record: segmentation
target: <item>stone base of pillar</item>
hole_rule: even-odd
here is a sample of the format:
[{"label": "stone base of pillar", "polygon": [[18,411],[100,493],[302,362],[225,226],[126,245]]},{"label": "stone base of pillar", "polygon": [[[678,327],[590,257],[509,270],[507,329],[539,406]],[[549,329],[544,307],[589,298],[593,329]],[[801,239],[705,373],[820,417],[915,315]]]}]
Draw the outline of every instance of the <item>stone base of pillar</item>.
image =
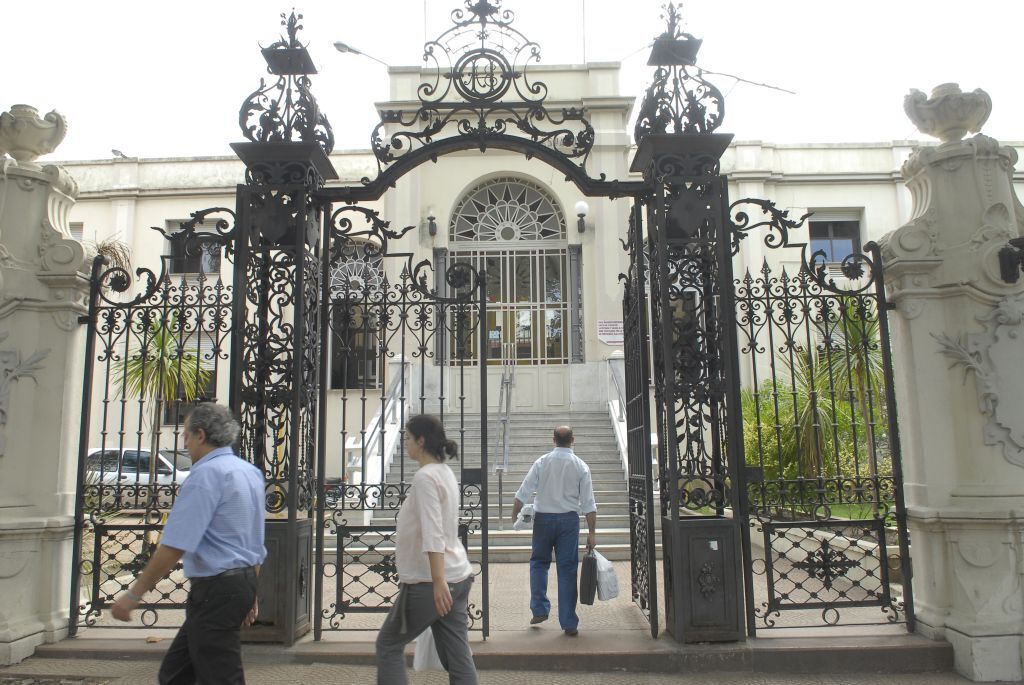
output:
[{"label": "stone base of pillar", "polygon": [[69,613],[68,604],[71,565],[70,552],[73,527],[67,517],[50,518],[24,518],[0,520],[0,595],[5,598],[0,609],[0,666],[17,663],[32,655],[39,644],[56,642],[67,637]]},{"label": "stone base of pillar", "polygon": [[953,647],[955,668],[960,674],[977,682],[1020,681],[1022,677],[1022,640],[1020,634],[1010,635],[969,636],[947,627],[946,638]]},{"label": "stone base of pillar", "polygon": [[911,510],[909,520],[915,572],[914,583],[917,632],[932,639],[945,639],[953,646],[956,671],[977,682],[1024,680],[1024,591],[1022,587],[1024,550],[1024,514],[1019,507],[992,509],[979,504],[978,508],[940,511]]}]

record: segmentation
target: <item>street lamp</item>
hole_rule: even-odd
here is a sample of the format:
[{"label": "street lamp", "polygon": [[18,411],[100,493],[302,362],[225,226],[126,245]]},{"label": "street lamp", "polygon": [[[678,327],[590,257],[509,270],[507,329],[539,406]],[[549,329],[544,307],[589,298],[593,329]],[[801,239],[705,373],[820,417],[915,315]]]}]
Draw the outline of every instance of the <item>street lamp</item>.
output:
[{"label": "street lamp", "polygon": [[342,41],[336,41],[334,44],[335,49],[342,53],[347,53],[359,55],[366,57],[379,63],[386,67],[390,68],[391,65],[373,56],[353,47]]}]

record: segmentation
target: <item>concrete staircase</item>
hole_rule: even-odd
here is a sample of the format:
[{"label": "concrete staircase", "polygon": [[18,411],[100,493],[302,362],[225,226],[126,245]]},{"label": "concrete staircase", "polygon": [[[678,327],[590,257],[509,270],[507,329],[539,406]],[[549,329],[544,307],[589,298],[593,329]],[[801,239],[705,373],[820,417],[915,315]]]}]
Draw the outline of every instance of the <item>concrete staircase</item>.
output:
[{"label": "concrete staircase", "polygon": [[[560,423],[571,425],[577,440],[573,450],[590,466],[598,511],[597,541],[599,550],[609,559],[626,560],[630,558],[630,527],[626,481],[609,416],[603,412],[574,412],[560,415],[529,413],[513,414],[510,419],[510,447],[509,470],[503,474],[499,498],[499,477],[494,471],[494,447],[500,423],[496,417],[488,417],[489,541],[489,561],[494,562],[521,562],[529,560],[531,549],[531,532],[512,530],[511,512],[515,493],[535,460],[553,448],[552,435],[554,427]],[[480,416],[465,416],[460,427],[457,417],[446,417],[446,433],[461,446],[460,459],[467,467],[480,465]],[[404,466],[405,479],[410,481],[417,468],[416,464],[407,460]],[[388,474],[388,482],[400,480],[397,462]],[[581,549],[586,543],[586,522],[581,516]],[[378,516],[372,523],[384,525],[394,520],[389,516]],[[471,551],[480,547],[480,535],[470,538]],[[450,463],[457,472],[460,464],[454,461]]]}]

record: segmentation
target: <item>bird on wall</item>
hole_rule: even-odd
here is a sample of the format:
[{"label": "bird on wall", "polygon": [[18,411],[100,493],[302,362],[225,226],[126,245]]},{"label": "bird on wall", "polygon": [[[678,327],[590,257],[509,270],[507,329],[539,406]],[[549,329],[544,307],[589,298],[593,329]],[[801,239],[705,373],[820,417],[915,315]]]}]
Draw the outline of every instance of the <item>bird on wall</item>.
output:
[{"label": "bird on wall", "polygon": [[125,159],[129,159],[130,158],[121,151],[117,149],[111,149],[111,151],[115,158]]}]

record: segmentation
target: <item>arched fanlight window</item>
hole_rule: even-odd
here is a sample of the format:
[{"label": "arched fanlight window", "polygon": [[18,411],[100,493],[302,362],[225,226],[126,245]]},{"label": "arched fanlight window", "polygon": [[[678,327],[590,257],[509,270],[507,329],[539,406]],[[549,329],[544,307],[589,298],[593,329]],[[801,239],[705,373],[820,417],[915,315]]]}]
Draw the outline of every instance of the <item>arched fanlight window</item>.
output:
[{"label": "arched fanlight window", "polygon": [[450,228],[450,239],[454,242],[469,241],[478,242],[499,241],[566,240],[566,233],[564,215],[556,202],[539,186],[523,179],[505,177],[489,180],[475,187],[464,196],[453,213]]},{"label": "arched fanlight window", "polygon": [[330,294],[332,299],[344,298],[347,289],[349,299],[366,299],[380,293],[384,283],[383,259],[378,246],[364,241],[352,241],[342,249],[342,253],[330,268]]}]

